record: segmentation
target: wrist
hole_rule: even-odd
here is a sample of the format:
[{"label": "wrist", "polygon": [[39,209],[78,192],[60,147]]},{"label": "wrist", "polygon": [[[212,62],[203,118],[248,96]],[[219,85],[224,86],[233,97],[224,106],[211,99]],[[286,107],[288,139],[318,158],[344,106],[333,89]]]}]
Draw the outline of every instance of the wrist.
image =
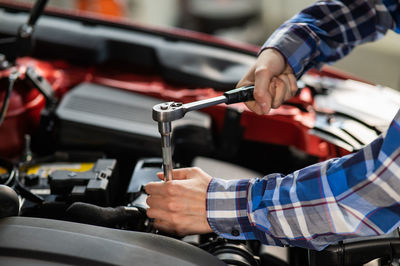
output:
[{"label": "wrist", "polygon": [[259,57],[266,57],[271,56],[271,55],[275,57],[280,61],[280,65],[284,67],[282,67],[282,72],[280,73],[284,73],[287,68],[288,70],[289,68],[290,72],[285,74],[294,74],[292,66],[289,64],[287,56],[282,52],[279,48],[270,46],[266,46],[261,49],[259,53]]},{"label": "wrist", "polygon": [[247,215],[247,192],[249,184],[249,180],[229,180],[231,181],[213,178],[210,183],[207,192],[207,220],[212,230],[216,233],[226,238],[233,239],[251,239],[248,234],[247,230],[250,226],[250,222]]}]

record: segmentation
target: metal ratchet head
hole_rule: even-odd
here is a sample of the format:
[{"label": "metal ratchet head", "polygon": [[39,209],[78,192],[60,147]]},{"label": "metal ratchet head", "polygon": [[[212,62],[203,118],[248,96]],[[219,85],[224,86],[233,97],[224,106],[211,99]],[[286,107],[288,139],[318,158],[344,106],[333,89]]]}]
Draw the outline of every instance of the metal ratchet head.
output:
[{"label": "metal ratchet head", "polygon": [[186,111],[186,109],[182,103],[176,102],[164,102],[166,103],[161,103],[154,106],[153,109],[152,115],[153,119],[154,120],[158,122],[169,122],[180,119],[181,118],[185,115]]},{"label": "metal ratchet head", "polygon": [[227,91],[221,96],[206,99],[184,104],[177,102],[167,102],[158,104],[153,107],[153,120],[160,122],[170,122],[181,118],[188,112],[216,105],[222,103],[230,104],[249,101],[254,100],[253,94],[254,86],[246,86]]}]

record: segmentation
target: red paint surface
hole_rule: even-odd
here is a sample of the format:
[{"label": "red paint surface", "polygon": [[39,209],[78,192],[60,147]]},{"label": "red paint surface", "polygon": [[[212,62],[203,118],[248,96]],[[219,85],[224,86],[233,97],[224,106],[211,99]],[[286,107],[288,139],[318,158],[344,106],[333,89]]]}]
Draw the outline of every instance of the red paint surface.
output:
[{"label": "red paint surface", "polygon": [[[48,79],[56,91],[56,95],[60,97],[71,88],[84,81],[92,82],[154,97],[169,101],[189,102],[222,95],[221,93],[211,88],[202,88],[192,89],[170,85],[162,80],[161,76],[151,75],[138,75],[116,71],[112,72],[107,69],[95,68],[86,68],[70,65],[66,62],[56,61],[48,62],[27,58],[23,58],[18,61],[20,72],[24,73],[24,69],[30,65],[34,65],[38,72]],[[244,134],[244,140],[293,146],[311,155],[318,156],[321,160],[340,155],[345,152],[315,136],[308,134],[309,129],[313,127],[315,115],[312,110],[313,98],[309,88],[304,88],[298,97],[293,98],[290,102],[301,106],[310,112],[304,112],[295,106],[284,105],[267,115],[259,116],[249,111],[244,104],[236,104],[235,107],[243,110],[241,123],[245,129]],[[0,156],[4,157],[17,155],[22,149],[24,145],[24,135],[33,132],[39,125],[40,112],[44,106],[45,102],[43,96],[24,79],[24,75],[22,75],[13,92],[6,119],[0,129]],[[218,132],[222,129],[226,106],[222,104],[217,106],[207,108],[201,111],[209,114],[212,118]],[[6,72],[0,72],[0,76],[4,84]],[[338,76],[334,71],[327,71],[328,74]]]}]

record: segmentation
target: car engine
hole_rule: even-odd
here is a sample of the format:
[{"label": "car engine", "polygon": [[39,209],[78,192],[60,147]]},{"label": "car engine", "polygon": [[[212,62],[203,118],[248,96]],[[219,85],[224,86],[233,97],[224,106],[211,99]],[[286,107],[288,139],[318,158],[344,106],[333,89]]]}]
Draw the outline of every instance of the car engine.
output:
[{"label": "car engine", "polygon": [[[157,265],[362,265],[374,260],[379,265],[398,265],[400,252],[398,229],[389,235],[374,238],[356,239],[335,244],[320,252],[293,247],[269,247],[254,241],[232,241],[213,234],[181,237],[158,231],[146,214],[146,194],[143,187],[150,182],[159,181],[155,173],[162,172],[161,141],[156,122],[151,119],[152,107],[162,102],[173,101],[186,103],[218,96],[234,87],[237,81],[255,61],[256,49],[206,38],[200,35],[151,29],[117,21],[50,10],[42,14],[46,1],[37,1],[34,8],[5,1],[0,4],[0,143],[0,264],[5,265]],[[260,177],[271,172],[287,173],[320,161],[356,151],[383,132],[400,104],[400,94],[388,88],[373,85],[329,67],[321,70],[311,70],[298,81],[299,90],[296,96],[268,116],[257,116],[240,103],[230,106],[218,105],[192,112],[172,123],[173,160],[175,168],[198,166],[213,176],[227,179]],[[343,100],[360,95],[376,98],[378,111],[367,105],[356,106]]]}]

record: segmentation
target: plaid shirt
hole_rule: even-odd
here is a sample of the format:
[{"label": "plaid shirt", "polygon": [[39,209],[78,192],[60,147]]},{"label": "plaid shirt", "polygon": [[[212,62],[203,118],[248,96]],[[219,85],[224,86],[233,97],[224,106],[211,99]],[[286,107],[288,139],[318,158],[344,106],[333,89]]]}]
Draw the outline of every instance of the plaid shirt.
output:
[{"label": "plaid shirt", "polygon": [[[207,219],[213,231],[227,238],[234,239],[257,239],[266,244],[275,245],[291,245],[320,250],[330,244],[346,238],[384,234],[400,226],[400,109],[386,133],[382,135],[358,152],[310,166],[288,175],[272,174],[257,179],[228,181],[214,178],[208,187],[207,202]],[[310,67],[314,67],[323,62],[333,61],[347,54],[355,45],[376,39],[388,29],[395,29],[400,32],[398,27],[400,18],[400,2],[395,0],[373,1],[358,1],[325,1],[319,2],[300,13],[279,28],[266,43],[264,47],[275,47],[285,55],[298,77]]]},{"label": "plaid shirt", "polygon": [[349,53],[357,45],[379,39],[390,29],[400,33],[400,0],[344,0],[342,1],[319,1],[312,6],[304,10],[285,23],[275,31],[262,47],[262,50],[271,47],[280,51],[287,59],[287,61],[292,68],[297,77],[312,67],[318,68],[324,63],[328,63],[336,61]]}]

